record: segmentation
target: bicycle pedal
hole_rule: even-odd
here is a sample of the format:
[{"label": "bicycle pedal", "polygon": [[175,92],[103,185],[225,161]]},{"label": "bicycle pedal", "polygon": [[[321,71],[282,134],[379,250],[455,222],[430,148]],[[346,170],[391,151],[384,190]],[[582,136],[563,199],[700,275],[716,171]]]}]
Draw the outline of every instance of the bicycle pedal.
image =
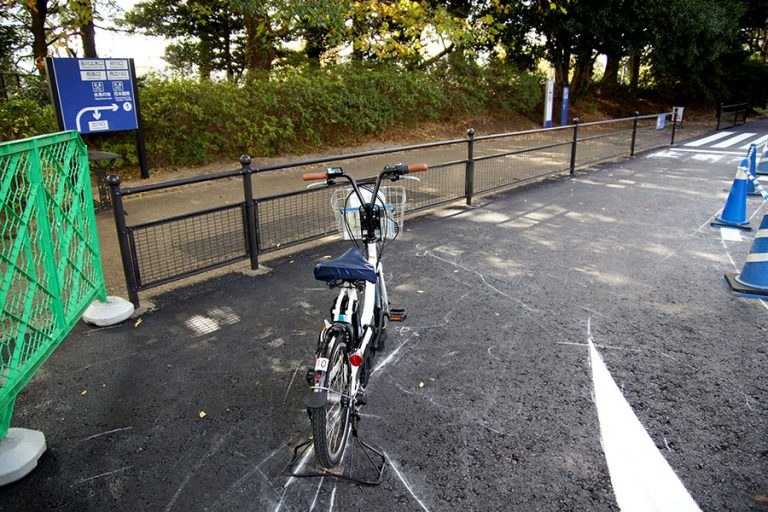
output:
[{"label": "bicycle pedal", "polygon": [[401,322],[405,320],[407,316],[406,308],[399,308],[391,307],[389,314],[389,320],[392,322]]}]

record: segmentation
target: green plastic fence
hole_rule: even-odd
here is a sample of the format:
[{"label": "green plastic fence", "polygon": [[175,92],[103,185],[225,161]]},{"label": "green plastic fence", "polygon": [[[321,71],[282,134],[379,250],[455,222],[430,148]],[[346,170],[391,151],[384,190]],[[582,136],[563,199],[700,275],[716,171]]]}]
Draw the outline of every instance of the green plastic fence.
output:
[{"label": "green plastic fence", "polygon": [[106,290],[101,267],[86,146],[76,132],[62,132],[55,134],[0,144],[0,267],[2,274],[0,285],[0,316],[2,327],[0,342],[0,439],[4,438],[8,430],[15,400],[19,392],[68,333],[91,302],[97,298],[106,300]]}]

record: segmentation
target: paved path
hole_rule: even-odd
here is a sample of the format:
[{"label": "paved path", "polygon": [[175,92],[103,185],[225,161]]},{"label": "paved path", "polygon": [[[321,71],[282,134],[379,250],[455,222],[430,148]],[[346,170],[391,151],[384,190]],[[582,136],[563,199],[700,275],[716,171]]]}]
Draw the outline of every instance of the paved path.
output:
[{"label": "paved path", "polygon": [[[18,397],[13,425],[44,430],[50,448],[30,477],[0,491],[0,508],[7,510],[396,510],[413,511],[520,510],[543,511],[632,509],[632,496],[642,496],[661,510],[765,510],[768,493],[768,413],[763,405],[768,401],[768,307],[764,302],[733,297],[719,282],[724,272],[738,270],[750,250],[751,234],[712,229],[707,222],[723,205],[736,167],[730,160],[711,162],[666,149],[486,199],[477,208],[455,207],[407,222],[405,234],[387,249],[392,301],[409,309],[408,323],[391,326],[387,348],[374,374],[360,431],[367,441],[383,449],[390,462],[379,488],[363,488],[330,479],[293,479],[283,473],[293,447],[310,433],[303,406],[303,369],[310,363],[316,331],[333,295],[311,278],[311,265],[346,248],[337,242],[271,261],[273,274],[253,279],[234,273],[157,296],[157,310],[138,321],[100,331],[79,325]],[[750,198],[747,213],[757,221],[765,211],[762,200]],[[757,133],[763,122],[741,127]]]},{"label": "paved path", "polygon": [[[131,225],[240,202],[244,199],[241,178],[232,178],[126,197],[124,202],[127,213],[126,222]],[[455,145],[348,160],[339,160],[333,163],[274,171],[256,175],[253,180],[253,188],[256,198],[304,189],[306,185],[301,179],[301,173],[322,170],[328,165],[340,165],[357,177],[370,176],[385,165],[402,161],[409,163],[423,162],[433,165],[466,159],[466,144]],[[127,295],[112,211],[106,211],[96,214],[105,276],[109,293],[123,296]],[[511,150],[572,140],[572,130],[555,131],[546,133],[537,133],[526,136],[476,142],[475,157],[497,154]],[[580,163],[623,151],[628,154],[628,134],[623,134],[615,140],[605,139],[579,145],[578,157]],[[660,144],[665,144],[669,139],[669,129],[659,132],[642,125],[638,137],[637,151]],[[581,137],[588,137],[606,130],[631,129],[631,122],[618,125],[584,127],[581,131]],[[678,141],[709,131],[706,126],[690,124],[678,132]],[[554,155],[550,165],[561,165],[570,158],[570,145],[549,150]],[[254,161],[254,166],[274,163],[274,159]],[[127,186],[141,186],[143,182],[133,180]],[[519,157],[524,161],[530,156],[524,154]],[[239,167],[234,165],[229,169],[219,171],[230,170]],[[622,146],[617,151],[615,144]],[[463,181],[459,188],[463,189]]]}]

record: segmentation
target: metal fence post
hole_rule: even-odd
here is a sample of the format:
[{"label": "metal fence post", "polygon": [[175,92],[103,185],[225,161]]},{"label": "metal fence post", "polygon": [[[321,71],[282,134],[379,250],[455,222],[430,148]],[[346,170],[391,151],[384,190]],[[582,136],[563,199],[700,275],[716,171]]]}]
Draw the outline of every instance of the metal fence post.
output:
[{"label": "metal fence post", "polygon": [[123,267],[129,299],[136,309],[139,309],[140,305],[138,293],[138,284],[134,269],[133,259],[131,254],[129,236],[125,221],[125,211],[123,205],[120,187],[120,177],[111,174],[108,178],[113,212]]},{"label": "metal fence post", "polygon": [[678,110],[674,109],[672,115],[672,126],[671,139],[670,146],[674,145],[675,141],[676,130],[677,116],[677,111]]},{"label": "metal fence post", "polygon": [[580,121],[581,120],[577,117],[573,119],[574,126],[573,133],[573,138],[571,150],[570,170],[570,174],[573,175],[575,174],[576,158],[577,151],[578,131]]},{"label": "metal fence post", "polygon": [[243,155],[240,159],[242,167],[241,171],[243,182],[245,209],[245,225],[251,269],[256,271],[259,267],[258,258],[259,253],[257,239],[257,220],[253,195],[251,178],[253,174],[253,170],[251,167],[251,157],[247,155]]},{"label": "metal fence post", "polygon": [[470,206],[472,205],[473,192],[474,188],[474,159],[473,155],[474,151],[474,138],[475,130],[471,128],[467,130],[467,158],[465,176],[465,188],[466,204]]},{"label": "metal fence post", "polygon": [[720,128],[722,111],[723,103],[719,103],[717,106],[716,115],[717,123],[716,130],[719,130]]},{"label": "metal fence post", "polygon": [[631,142],[630,151],[630,156],[634,156],[635,152],[636,141],[637,129],[639,113],[637,110],[635,113],[635,117],[633,121],[633,125]]}]

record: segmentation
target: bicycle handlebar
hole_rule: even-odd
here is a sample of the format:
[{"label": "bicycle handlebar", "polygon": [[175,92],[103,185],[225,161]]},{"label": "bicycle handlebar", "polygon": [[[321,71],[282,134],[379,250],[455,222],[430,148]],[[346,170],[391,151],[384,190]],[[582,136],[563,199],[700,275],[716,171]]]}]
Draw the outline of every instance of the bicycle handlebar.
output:
[{"label": "bicycle handlebar", "polygon": [[[424,163],[420,164],[412,164],[410,165],[398,164],[394,166],[386,166],[380,175],[380,176],[389,175],[404,175],[411,172],[423,172],[428,170],[428,165]],[[328,171],[322,171],[303,174],[303,180],[308,181],[325,180],[329,179],[329,175]]]},{"label": "bicycle handlebar", "polygon": [[327,171],[323,171],[321,172],[317,172],[307,173],[303,174],[303,180],[306,181],[321,180],[325,180],[329,177]]}]

